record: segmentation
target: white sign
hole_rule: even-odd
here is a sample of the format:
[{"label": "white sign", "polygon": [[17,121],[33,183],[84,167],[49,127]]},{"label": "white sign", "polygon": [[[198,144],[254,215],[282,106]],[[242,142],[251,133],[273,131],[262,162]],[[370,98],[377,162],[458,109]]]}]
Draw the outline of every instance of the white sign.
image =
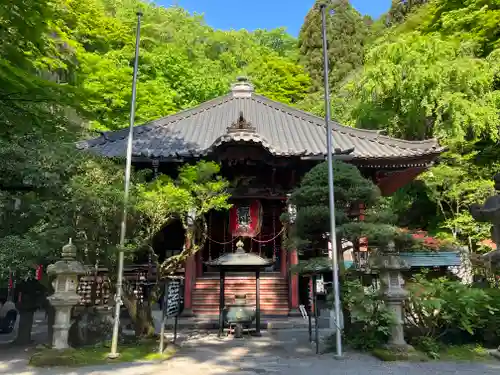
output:
[{"label": "white sign", "polygon": [[316,293],[319,294],[325,294],[325,287],[323,275],[318,275],[316,278]]}]

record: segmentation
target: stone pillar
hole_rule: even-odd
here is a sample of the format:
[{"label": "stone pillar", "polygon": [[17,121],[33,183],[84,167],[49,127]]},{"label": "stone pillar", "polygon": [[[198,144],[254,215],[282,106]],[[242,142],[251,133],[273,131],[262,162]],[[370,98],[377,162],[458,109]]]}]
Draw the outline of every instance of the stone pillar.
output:
[{"label": "stone pillar", "polygon": [[402,288],[403,279],[400,272],[396,270],[391,270],[381,274],[381,279],[386,281],[382,283],[385,284],[384,297],[389,310],[392,312],[394,319],[394,324],[391,328],[391,335],[388,343],[388,347],[408,350],[411,347],[405,342],[404,334],[403,303],[407,297],[408,292]]},{"label": "stone pillar", "polygon": [[409,293],[403,288],[404,282],[401,271],[410,267],[394,252],[394,244],[390,243],[388,247],[388,253],[375,254],[370,263],[370,268],[380,271],[381,290],[383,297],[394,317],[394,324],[391,328],[391,334],[387,345],[389,349],[395,349],[399,351],[408,351],[413,349],[410,345],[405,342],[404,335],[403,304]]},{"label": "stone pillar", "polygon": [[80,297],[77,293],[78,276],[86,273],[85,267],[79,262],[75,260],[76,254],[76,248],[72,243],[70,239],[68,244],[63,247],[62,252],[62,260],[48,266],[47,273],[55,278],[52,284],[55,292],[47,298],[54,308],[55,312],[55,321],[53,327],[53,332],[52,347],[55,349],[65,349],[69,348],[68,340],[71,318],[71,309],[79,302]]},{"label": "stone pillar", "polygon": [[[299,275],[296,273],[291,273],[289,281],[290,295],[290,309],[289,316],[297,316],[301,315],[299,308]],[[297,250],[292,250],[289,252],[290,262],[290,266],[297,265],[299,261],[298,254]]]}]

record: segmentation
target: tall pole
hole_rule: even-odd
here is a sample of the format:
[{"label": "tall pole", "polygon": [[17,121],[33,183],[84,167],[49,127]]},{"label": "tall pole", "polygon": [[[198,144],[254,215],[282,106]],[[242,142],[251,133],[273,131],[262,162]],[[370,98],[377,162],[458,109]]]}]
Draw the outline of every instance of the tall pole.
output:
[{"label": "tall pole", "polygon": [[129,133],[128,138],[126,156],[126,161],[124,189],[124,204],[121,224],[119,250],[117,278],[115,300],[115,311],[111,351],[108,356],[110,358],[116,358],[120,355],[117,351],[119,331],[123,280],[124,256],[124,251],[126,232],[126,224],[128,212],[128,205],[130,185],[131,167],[133,136],[133,131],[135,119],[136,93],[136,89],[138,69],[138,64],[140,37],[140,31],[142,11],[137,12],[137,25],[136,34],[135,55],[132,86],[132,93],[130,113]]},{"label": "tall pole", "polygon": [[333,289],[334,289],[336,336],[336,342],[337,356],[342,357],[342,343],[341,338],[340,315],[339,281],[338,268],[338,260],[336,234],[334,188],[333,161],[332,132],[332,126],[330,120],[329,76],[328,55],[326,20],[326,4],[321,4],[322,30],[324,69],[324,90],[325,112],[325,120],[326,126],[328,175],[329,191],[330,227],[330,240],[332,248]]}]

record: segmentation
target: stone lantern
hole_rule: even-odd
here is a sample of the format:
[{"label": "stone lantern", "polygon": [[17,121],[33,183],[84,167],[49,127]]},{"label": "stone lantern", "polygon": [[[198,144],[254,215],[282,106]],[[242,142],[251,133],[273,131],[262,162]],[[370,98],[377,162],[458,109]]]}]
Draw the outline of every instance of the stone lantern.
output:
[{"label": "stone lantern", "polygon": [[71,319],[71,310],[79,301],[81,297],[77,294],[78,276],[86,273],[86,269],[80,262],[76,261],[76,248],[70,238],[69,243],[62,248],[62,259],[48,266],[47,273],[55,278],[52,284],[54,292],[48,299],[54,308],[55,312],[55,321],[53,327],[53,334],[52,347],[55,349],[64,349],[69,348],[68,341],[68,337]]},{"label": "stone lantern", "polygon": [[[492,239],[496,246],[496,250],[489,253],[483,256],[492,263],[500,264],[500,172],[493,177],[495,187],[496,195],[487,198],[483,205],[475,204],[470,207],[470,212],[474,219],[480,222],[492,223],[491,234]],[[500,347],[491,353],[494,357],[500,358]]]},{"label": "stone lantern", "polygon": [[404,335],[403,302],[408,298],[408,292],[403,288],[404,282],[401,271],[405,270],[410,268],[408,264],[402,259],[399,256],[395,251],[394,243],[391,242],[387,247],[387,251],[377,254],[370,258],[370,269],[380,272],[381,290],[383,298],[394,317],[394,323],[391,329],[391,333],[388,344],[389,348],[401,351],[407,351],[413,348],[405,342]]}]

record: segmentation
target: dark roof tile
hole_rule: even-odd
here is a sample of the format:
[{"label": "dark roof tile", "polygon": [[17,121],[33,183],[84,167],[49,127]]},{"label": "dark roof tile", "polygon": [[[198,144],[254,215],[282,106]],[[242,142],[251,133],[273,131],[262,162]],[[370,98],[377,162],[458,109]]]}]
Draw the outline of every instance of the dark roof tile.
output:
[{"label": "dark roof tile", "polygon": [[[193,155],[205,156],[221,144],[233,140],[259,143],[276,156],[319,156],[326,155],[326,140],[324,119],[311,114],[271,100],[262,96],[254,94],[248,97],[238,97],[228,94],[179,113],[158,119],[134,128],[133,156],[163,158]],[[436,140],[416,141],[407,141],[384,136],[377,131],[352,128],[332,122],[334,148],[344,151],[354,148],[353,155],[354,159],[380,159],[415,158],[438,154],[443,151]],[[128,133],[128,128],[113,132],[107,132],[97,138],[79,142],[76,146],[81,149],[88,149],[99,154],[110,157],[125,156]],[[227,128],[237,120],[240,114],[255,128],[255,132],[245,132],[229,134]]]}]

